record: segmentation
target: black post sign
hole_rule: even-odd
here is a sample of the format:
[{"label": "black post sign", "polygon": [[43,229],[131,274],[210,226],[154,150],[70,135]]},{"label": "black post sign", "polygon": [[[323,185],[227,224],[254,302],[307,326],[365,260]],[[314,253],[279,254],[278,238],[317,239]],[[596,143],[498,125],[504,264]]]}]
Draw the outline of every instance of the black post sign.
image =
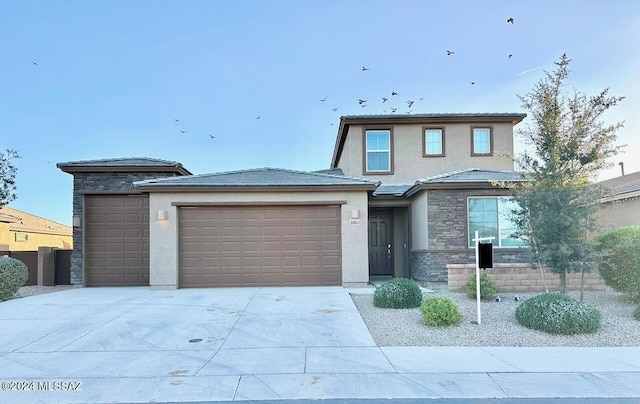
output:
[{"label": "black post sign", "polygon": [[493,268],[493,248],[492,243],[478,243],[479,263],[479,267],[483,269],[489,268]]}]

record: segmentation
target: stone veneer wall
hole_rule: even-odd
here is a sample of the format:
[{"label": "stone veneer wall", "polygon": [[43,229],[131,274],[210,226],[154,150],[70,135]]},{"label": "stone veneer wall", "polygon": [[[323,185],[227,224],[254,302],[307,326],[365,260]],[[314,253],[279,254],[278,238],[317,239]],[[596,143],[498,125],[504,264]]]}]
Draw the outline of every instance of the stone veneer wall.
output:
[{"label": "stone veneer wall", "polygon": [[[142,172],[78,172],[74,173],[73,207],[73,216],[78,215],[82,217],[84,226],[83,194],[117,194],[138,193],[133,190],[132,182],[150,179],[177,176],[175,172]],[[83,285],[83,226],[73,229],[73,250],[71,256],[71,284],[78,285]]]},{"label": "stone veneer wall", "polygon": [[[497,284],[500,292],[544,292],[544,285],[539,270],[532,270],[530,264],[494,264],[494,268],[483,271]],[[469,277],[475,274],[475,264],[447,264],[448,276],[448,283],[450,291],[464,292],[466,283]],[[603,280],[597,271],[596,272],[586,273],[584,280],[585,290],[605,290],[606,286]],[[547,285],[550,291],[559,291],[559,275],[545,271],[545,277]],[[567,290],[580,290],[581,277],[580,273],[567,274]]]},{"label": "stone veneer wall", "polygon": [[[447,264],[463,264],[476,262],[474,249],[467,247],[467,198],[474,196],[510,196],[509,190],[494,188],[493,189],[463,190],[455,189],[427,190],[428,204],[427,213],[428,225],[413,223],[413,232],[428,230],[428,248],[424,250],[413,250],[410,255],[410,265],[411,277],[419,281],[446,282],[448,277]],[[494,263],[517,263],[530,262],[530,252],[528,248],[494,248]]]}]

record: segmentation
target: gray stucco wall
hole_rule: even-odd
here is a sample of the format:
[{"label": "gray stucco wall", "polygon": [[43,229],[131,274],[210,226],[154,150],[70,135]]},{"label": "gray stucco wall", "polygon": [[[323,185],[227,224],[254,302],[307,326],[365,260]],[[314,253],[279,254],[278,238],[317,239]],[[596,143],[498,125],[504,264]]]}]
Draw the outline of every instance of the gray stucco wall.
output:
[{"label": "gray stucco wall", "polygon": [[[413,232],[427,231],[427,248],[412,250],[410,257],[411,276],[417,280],[436,282],[447,282],[447,264],[467,264],[476,262],[474,249],[468,248],[467,221],[467,198],[475,196],[508,196],[510,191],[498,189],[487,189],[485,190],[426,190],[428,199],[427,208],[428,226],[423,223],[412,223]],[[494,263],[530,263],[530,258],[529,248],[494,248]]]},{"label": "gray stucco wall", "polygon": [[71,257],[71,284],[78,285],[83,285],[83,253],[84,199],[84,194],[117,194],[138,193],[133,190],[132,182],[142,180],[176,176],[177,174],[173,172],[78,172],[73,174],[74,178],[73,201],[73,216],[78,215],[83,218],[83,225],[73,229],[73,249]]}]

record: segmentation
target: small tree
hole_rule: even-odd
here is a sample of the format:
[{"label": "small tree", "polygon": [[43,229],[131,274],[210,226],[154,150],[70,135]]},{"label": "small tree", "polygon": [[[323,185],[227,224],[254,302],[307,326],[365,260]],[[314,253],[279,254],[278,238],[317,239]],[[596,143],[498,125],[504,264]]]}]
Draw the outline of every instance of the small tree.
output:
[{"label": "small tree", "polygon": [[622,101],[624,97],[609,96],[607,88],[595,96],[590,97],[574,90],[572,94],[566,94],[564,83],[569,74],[569,59],[563,54],[552,73],[545,72],[546,77],[536,84],[532,92],[519,97],[533,122],[518,132],[531,147],[532,151],[526,151],[516,160],[521,170],[530,181],[516,189],[516,200],[521,208],[513,212],[514,220],[519,228],[518,235],[527,241],[532,251],[533,266],[544,266],[560,276],[560,292],[566,292],[566,273],[584,271],[586,263],[590,261],[587,234],[594,229],[593,213],[599,207],[598,200],[603,194],[601,190],[590,182],[601,169],[609,165],[606,160],[620,151],[621,146],[615,146],[616,131],[622,127],[622,122],[606,127],[600,119],[605,111]]},{"label": "small tree", "polygon": [[16,182],[15,180],[17,169],[14,164],[14,160],[20,157],[15,150],[6,149],[6,153],[0,153],[0,207],[4,206],[16,199]]}]

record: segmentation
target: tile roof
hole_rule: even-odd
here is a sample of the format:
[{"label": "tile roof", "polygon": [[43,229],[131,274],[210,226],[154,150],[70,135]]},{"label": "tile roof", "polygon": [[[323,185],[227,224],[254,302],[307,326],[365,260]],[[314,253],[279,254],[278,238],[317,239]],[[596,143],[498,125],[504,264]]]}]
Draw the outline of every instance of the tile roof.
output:
[{"label": "tile roof", "polygon": [[281,186],[289,187],[296,186],[346,186],[363,185],[370,186],[373,190],[380,182],[367,179],[328,174],[273,168],[258,168],[252,169],[179,177],[166,178],[134,182],[134,187],[154,188],[161,187],[239,187],[254,186],[258,187]]},{"label": "tile roof", "polygon": [[417,113],[413,114],[384,114],[346,115],[341,117],[341,120],[357,120],[380,119],[391,119],[400,121],[410,119],[414,120],[425,119],[455,119],[478,118],[504,119],[506,118],[510,120],[512,119],[519,122],[527,116],[523,113]]},{"label": "tile roof", "polygon": [[396,196],[402,196],[410,189],[415,185],[411,184],[406,184],[404,185],[381,185],[373,192],[373,196],[381,196],[385,195]]},{"label": "tile roof", "polygon": [[606,188],[610,191],[611,196],[623,196],[627,194],[635,192],[640,191],[640,172],[633,173],[603,181],[598,183]]},{"label": "tile roof", "polygon": [[470,168],[423,178],[418,180],[416,184],[422,184],[469,183],[479,182],[483,183],[495,181],[502,182],[522,182],[527,180],[522,178],[522,173],[514,171],[481,169],[475,168]]},{"label": "tile roof", "polygon": [[57,167],[66,172],[71,172],[82,169],[99,169],[103,170],[108,169],[125,169],[134,168],[147,169],[152,168],[156,169],[161,168],[174,169],[180,172],[184,175],[190,175],[191,173],[183,167],[181,163],[173,161],[143,157],[133,157],[129,158],[119,158],[73,161],[58,163]]},{"label": "tile roof", "polygon": [[0,223],[8,223],[10,231],[55,235],[70,236],[72,235],[72,228],[62,224],[6,206],[0,208]]}]

